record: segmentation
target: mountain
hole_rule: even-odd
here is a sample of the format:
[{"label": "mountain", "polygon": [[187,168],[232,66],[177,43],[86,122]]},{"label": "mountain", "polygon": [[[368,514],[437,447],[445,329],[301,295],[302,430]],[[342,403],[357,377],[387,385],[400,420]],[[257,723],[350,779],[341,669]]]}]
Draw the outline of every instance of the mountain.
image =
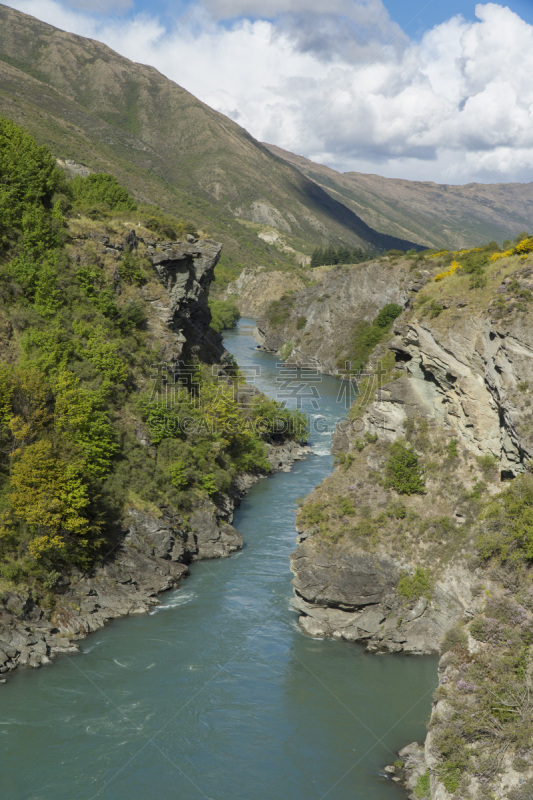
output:
[{"label": "mountain", "polygon": [[270,151],[298,168],[304,175],[318,184],[335,199],[349,207],[369,225],[397,236],[411,239],[431,247],[456,249],[477,246],[491,240],[502,241],[515,238],[520,232],[530,230],[533,213],[533,183],[495,184],[470,183],[462,186],[385,178],[377,175],[352,172],[341,173],[272,145],[266,145]]},{"label": "mountain", "polygon": [[382,249],[412,247],[411,241],[378,233],[361,220],[354,211],[268,149],[231,120],[207,106],[153,68],[127,60],[100,43],[62,31],[5,6],[0,6],[0,114],[22,125],[58,157],[85,165],[92,171],[110,171],[141,200],[159,205],[170,212],[195,221],[224,244],[226,256],[251,263],[294,260],[294,250],[309,254],[314,246],[325,241]]}]

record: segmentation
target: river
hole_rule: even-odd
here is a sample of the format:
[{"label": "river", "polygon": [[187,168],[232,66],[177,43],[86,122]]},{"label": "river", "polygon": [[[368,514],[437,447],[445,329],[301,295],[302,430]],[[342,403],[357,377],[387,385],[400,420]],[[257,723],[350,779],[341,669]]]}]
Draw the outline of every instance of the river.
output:
[{"label": "river", "polygon": [[337,380],[326,376],[294,375],[277,367],[274,356],[254,350],[251,320],[241,320],[237,329],[226,334],[226,346],[261,390],[306,404],[313,422],[312,454],[289,473],[279,473],[254,485],[238,510],[234,523],[245,537],[245,549],[229,559],[198,563],[179,589],[166,594],[151,614],[116,621],[82,642],[82,655],[59,658],[52,667],[19,672],[0,688],[0,800],[300,800],[397,800],[405,796],[396,785],[379,777],[380,767],[395,760],[394,750],[415,739],[422,741],[437,678],[435,658],[366,655],[357,644],[307,638],[300,633],[291,602],[289,555],[295,546],[294,515],[297,501],[331,472],[330,433],[335,422],[345,411]]}]

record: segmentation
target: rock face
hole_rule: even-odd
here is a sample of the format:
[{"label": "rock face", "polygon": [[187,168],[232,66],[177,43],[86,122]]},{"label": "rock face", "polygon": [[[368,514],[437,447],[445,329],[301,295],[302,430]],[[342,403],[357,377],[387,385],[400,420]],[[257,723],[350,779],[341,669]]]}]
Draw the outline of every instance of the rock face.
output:
[{"label": "rock face", "polygon": [[405,267],[385,262],[373,261],[354,266],[341,266],[325,271],[316,270],[318,281],[310,287],[291,296],[287,301],[284,317],[280,322],[267,313],[260,315],[254,335],[260,348],[272,352],[282,353],[287,362],[301,367],[317,369],[326,374],[336,375],[355,324],[362,321],[372,321],[382,307],[390,303],[405,305],[417,281],[406,273]]},{"label": "rock face", "polygon": [[178,344],[175,359],[187,359],[194,355],[209,360],[219,359],[223,351],[221,337],[209,328],[211,316],[208,306],[208,292],[221,251],[221,244],[210,240],[196,240],[190,236],[192,241],[162,243],[148,247],[152,251],[151,261],[166,291],[166,295],[161,298],[156,306],[159,317],[175,335]]},{"label": "rock face", "polygon": [[472,316],[457,309],[448,316],[445,325],[436,320],[431,326],[426,322],[413,319],[399,325],[390,347],[396,353],[397,365],[404,365],[405,376],[384,388],[377,403],[368,409],[368,429],[393,440],[403,434],[406,419],[418,413],[453,432],[457,439],[475,455],[492,455],[497,458],[504,476],[516,474],[533,455],[532,413],[529,402],[528,383],[531,379],[533,362],[533,332],[527,320],[520,317],[505,322],[486,316]]},{"label": "rock face", "polygon": [[21,666],[39,667],[50,662],[57,654],[77,652],[76,641],[102,627],[113,618],[146,612],[158,603],[158,593],[177,587],[181,579],[188,574],[188,563],[201,559],[228,556],[243,545],[242,536],[228,523],[219,523],[213,506],[195,512],[187,529],[177,526],[170,518],[163,516],[157,519],[143,512],[131,510],[128,529],[112,555],[89,576],[79,574],[64,582],[53,612],[35,605],[29,596],[4,595],[0,609],[0,674]]},{"label": "rock face", "polygon": [[[413,654],[428,654],[437,652],[444,633],[464,611],[466,601],[454,591],[453,581],[454,569],[443,578],[436,590],[431,606],[425,597],[420,597],[408,611],[396,592],[402,564],[384,554],[373,554],[354,548],[333,548],[325,546],[310,536],[301,543],[291,558],[295,596],[293,606],[300,615],[299,624],[305,633],[312,636],[359,641],[371,652],[403,652]],[[469,602],[472,596],[466,591]]]},{"label": "rock face", "polygon": [[257,318],[264,313],[272,301],[279,300],[286,292],[298,292],[305,289],[304,280],[296,273],[289,273],[276,270],[256,269],[245,268],[237,280],[228,285],[224,297],[235,302],[242,316],[247,317]]}]

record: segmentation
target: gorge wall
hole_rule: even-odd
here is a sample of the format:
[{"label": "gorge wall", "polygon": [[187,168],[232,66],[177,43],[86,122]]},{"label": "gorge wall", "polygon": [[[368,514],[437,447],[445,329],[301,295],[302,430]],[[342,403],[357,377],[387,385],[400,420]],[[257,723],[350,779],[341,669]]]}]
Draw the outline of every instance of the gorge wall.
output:
[{"label": "gorge wall", "polygon": [[[113,541],[97,566],[84,572],[77,569],[65,571],[47,602],[29,590],[3,589],[0,595],[0,677],[22,666],[38,667],[48,663],[58,654],[77,652],[77,641],[116,617],[146,612],[157,603],[159,593],[175,587],[188,573],[190,564],[198,560],[226,557],[243,545],[242,535],[231,525],[234,509],[248,488],[258,479],[258,475],[242,473],[236,476],[227,491],[217,493],[215,500],[204,493],[185,511],[143,502],[135,495],[127,504],[123,519],[117,520]],[[161,364],[166,375],[166,366],[196,358],[212,365],[224,377],[226,358],[221,336],[210,327],[211,316],[208,305],[208,294],[221,248],[219,243],[189,235],[184,240],[167,241],[139,237],[133,229],[122,236],[111,236],[102,227],[92,225],[88,233],[75,227],[70,256],[82,266],[86,259],[106,266],[116,282],[117,292],[133,291],[120,284],[119,272],[124,254],[138,251],[153,268],[152,279],[136,290],[136,302],[143,305],[151,352],[158,358],[154,368],[154,386]],[[267,444],[267,457],[271,470],[284,470],[306,454],[307,449],[291,441]],[[156,453],[147,426],[137,417],[129,420],[138,444],[153,459]],[[7,324],[2,357],[8,359],[14,345],[11,326]],[[155,404],[166,401],[164,383],[154,398]]]},{"label": "gorge wall", "polygon": [[[412,745],[403,754],[406,782],[413,798],[527,798],[533,779],[533,755],[530,748],[532,656],[529,631],[533,630],[530,560],[517,554],[523,540],[504,511],[516,496],[527,518],[531,500],[529,468],[533,445],[533,413],[532,256],[528,254],[490,262],[478,284],[462,273],[436,280],[439,259],[421,258],[333,269],[314,285],[289,295],[261,316],[257,336],[261,346],[280,353],[291,363],[335,374],[360,321],[373,319],[380,308],[392,302],[405,306],[386,342],[376,345],[362,375],[343,374],[345,379],[357,383],[358,396],[345,421],[338,426],[334,441],[337,469],[305,499],[297,517],[298,546],[291,559],[296,607],[304,633],[358,642],[373,652],[442,653],[437,690],[425,750]],[[508,551],[496,543],[507,535]]]}]

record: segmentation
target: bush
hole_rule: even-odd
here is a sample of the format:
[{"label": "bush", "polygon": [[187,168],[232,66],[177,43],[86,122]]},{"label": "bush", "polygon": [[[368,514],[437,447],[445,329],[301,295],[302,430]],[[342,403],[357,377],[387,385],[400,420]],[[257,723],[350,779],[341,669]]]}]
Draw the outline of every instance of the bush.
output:
[{"label": "bush", "polygon": [[271,327],[275,328],[279,327],[289,319],[292,308],[294,304],[294,300],[291,295],[291,293],[285,293],[280,299],[272,302],[267,309],[267,318]]},{"label": "bush", "polygon": [[345,356],[339,359],[337,366],[342,371],[346,361],[350,361],[350,372],[358,372],[363,369],[371,353],[378,344],[385,339],[391,328],[394,321],[403,311],[403,307],[397,304],[386,304],[379,312],[372,322],[364,321],[360,322],[355,326],[350,347]]},{"label": "bush", "polygon": [[441,644],[441,655],[449,651],[459,649],[466,649],[468,640],[466,634],[462,627],[455,626],[447,631]]},{"label": "bush", "polygon": [[430,775],[429,770],[419,776],[414,791],[415,796],[421,799],[430,797]]},{"label": "bush", "polygon": [[235,328],[240,317],[240,313],[236,305],[230,301],[220,300],[213,300],[209,302],[209,307],[212,314],[211,327],[220,334],[223,330]]},{"label": "bush", "polygon": [[83,207],[98,206],[100,205],[111,211],[131,211],[136,210],[137,206],[127,190],[120,184],[114,176],[106,173],[95,173],[85,177],[77,176],[71,181],[71,190],[76,203]]},{"label": "bush", "polygon": [[413,575],[405,574],[400,577],[398,584],[398,593],[408,601],[413,601],[418,600],[421,596],[425,596],[429,599],[431,596],[433,583],[429,571],[421,567],[417,566]]},{"label": "bush", "polygon": [[477,541],[478,548],[482,557],[487,558],[493,557],[516,567],[533,560],[533,475],[525,474],[518,477],[500,494],[490,500],[482,516],[484,525]]},{"label": "bush", "polygon": [[389,453],[389,457],[385,465],[385,486],[393,489],[400,494],[410,495],[416,493],[425,493],[425,480],[423,475],[423,471],[416,453],[412,447],[401,440],[398,440],[391,445]]}]

